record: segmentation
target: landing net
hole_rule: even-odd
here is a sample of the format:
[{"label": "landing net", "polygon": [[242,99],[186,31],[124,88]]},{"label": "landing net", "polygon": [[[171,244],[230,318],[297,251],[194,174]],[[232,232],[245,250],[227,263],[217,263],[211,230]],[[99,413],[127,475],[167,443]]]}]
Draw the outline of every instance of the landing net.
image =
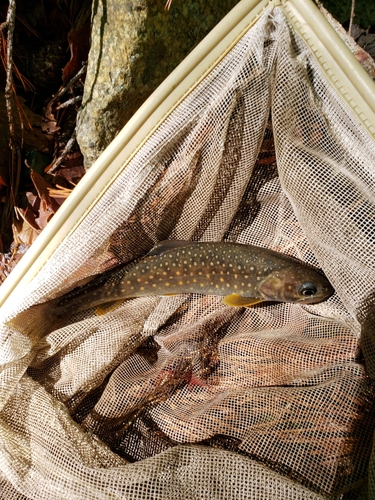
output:
[{"label": "landing net", "polygon": [[[1,342],[0,491],[3,499],[225,499],[289,499],[362,498],[359,492],[366,491],[374,423],[373,400],[374,348],[373,344],[375,255],[375,144],[352,111],[336,93],[315,60],[308,46],[296,35],[279,8],[269,9],[205,78],[166,118],[73,232],[55,251],[8,317],[36,303],[58,296],[83,278],[140,257],[161,240],[227,241],[258,245],[291,255],[322,269],[337,292],[325,302],[311,306],[276,303],[259,304],[251,308],[229,308],[218,297],[194,295],[135,298],[103,316],[81,312],[66,319],[69,324],[47,335],[32,349],[29,338],[3,322]],[[375,486],[370,467],[370,493]]]}]

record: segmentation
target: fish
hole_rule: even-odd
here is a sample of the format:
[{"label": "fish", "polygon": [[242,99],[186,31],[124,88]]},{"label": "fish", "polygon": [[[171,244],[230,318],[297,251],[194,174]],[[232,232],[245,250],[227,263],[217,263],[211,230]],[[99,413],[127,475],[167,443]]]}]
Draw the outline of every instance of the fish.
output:
[{"label": "fish", "polygon": [[159,242],[142,260],[102,273],[90,281],[57,298],[32,307],[41,306],[38,311],[38,316],[44,315],[44,324],[71,314],[95,308],[97,314],[103,314],[117,307],[126,299],[148,296],[168,296],[193,293],[218,296],[222,296],[224,304],[231,307],[249,307],[265,301],[303,304],[307,305],[319,303],[333,294],[334,290],[331,284],[322,272],[293,257],[268,249],[256,246],[229,242],[200,242],[173,240]]}]

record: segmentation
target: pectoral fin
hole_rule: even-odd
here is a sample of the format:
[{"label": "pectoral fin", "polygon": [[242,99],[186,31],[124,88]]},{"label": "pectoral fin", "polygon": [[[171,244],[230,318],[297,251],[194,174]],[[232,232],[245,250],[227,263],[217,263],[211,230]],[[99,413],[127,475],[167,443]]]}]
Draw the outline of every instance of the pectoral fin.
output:
[{"label": "pectoral fin", "polygon": [[232,294],[225,296],[223,299],[223,303],[229,306],[234,307],[249,307],[253,305],[264,301],[264,299],[259,297],[244,297],[238,294]]},{"label": "pectoral fin", "polygon": [[104,303],[98,306],[97,305],[96,311],[97,315],[103,315],[115,309],[121,305],[124,301],[125,300],[116,300],[118,301],[113,301]]}]

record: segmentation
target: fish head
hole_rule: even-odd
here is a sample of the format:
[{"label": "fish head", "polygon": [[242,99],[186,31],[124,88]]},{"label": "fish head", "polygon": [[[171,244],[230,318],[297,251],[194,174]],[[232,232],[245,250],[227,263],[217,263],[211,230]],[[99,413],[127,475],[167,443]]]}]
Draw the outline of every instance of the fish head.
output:
[{"label": "fish head", "polygon": [[334,290],[327,278],[320,272],[306,266],[292,265],[283,269],[273,272],[262,281],[259,287],[259,291],[265,300],[297,303],[310,304],[318,303],[326,299],[333,294]]}]

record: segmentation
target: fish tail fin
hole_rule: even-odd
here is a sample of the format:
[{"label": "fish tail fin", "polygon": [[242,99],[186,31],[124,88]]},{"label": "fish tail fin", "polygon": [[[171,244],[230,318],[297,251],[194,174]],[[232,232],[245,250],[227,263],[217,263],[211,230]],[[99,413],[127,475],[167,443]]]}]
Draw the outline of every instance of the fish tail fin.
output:
[{"label": "fish tail fin", "polygon": [[62,317],[55,314],[54,312],[54,308],[56,300],[51,300],[46,302],[34,305],[23,311],[13,318],[7,321],[8,325],[30,338],[33,344],[37,343],[40,339],[55,329],[60,328],[62,321]]}]

